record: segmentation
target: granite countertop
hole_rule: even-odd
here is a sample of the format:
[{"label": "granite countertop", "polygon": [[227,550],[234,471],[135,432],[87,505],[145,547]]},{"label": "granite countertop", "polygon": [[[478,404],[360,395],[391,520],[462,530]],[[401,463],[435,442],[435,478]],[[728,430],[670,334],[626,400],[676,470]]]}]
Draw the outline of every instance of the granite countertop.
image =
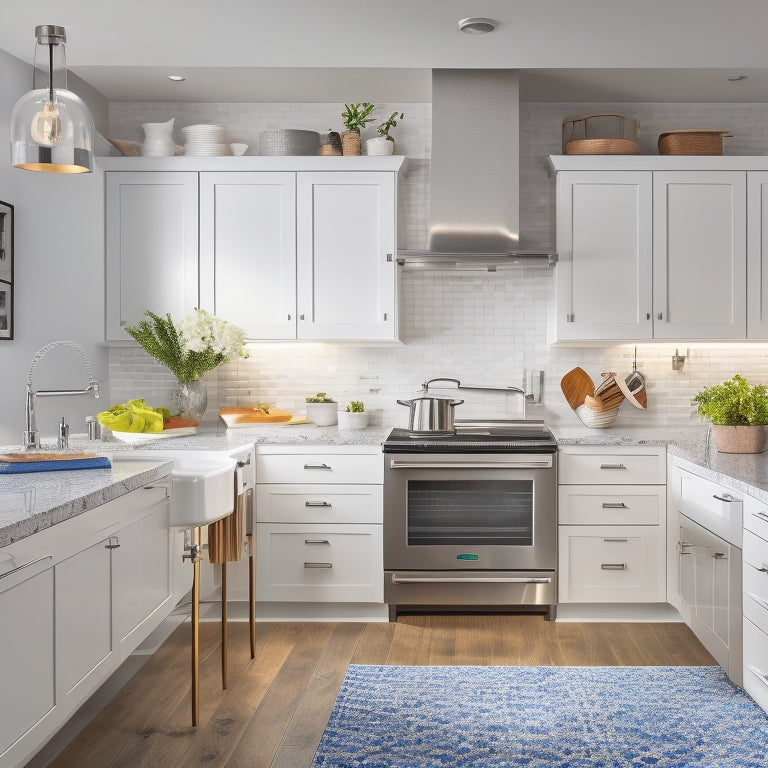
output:
[{"label": "granite countertop", "polygon": [[125,459],[113,462],[111,469],[74,470],[6,475],[0,476],[0,546],[6,546],[18,540],[117,498],[168,474],[173,464],[165,460]]}]

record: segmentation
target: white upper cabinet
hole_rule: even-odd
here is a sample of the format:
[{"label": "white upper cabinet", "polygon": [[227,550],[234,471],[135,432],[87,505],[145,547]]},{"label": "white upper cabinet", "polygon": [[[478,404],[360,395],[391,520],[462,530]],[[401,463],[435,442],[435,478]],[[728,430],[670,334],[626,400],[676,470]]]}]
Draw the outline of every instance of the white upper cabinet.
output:
[{"label": "white upper cabinet", "polygon": [[748,216],[747,271],[747,336],[751,339],[768,339],[768,171],[748,173]]},{"label": "white upper cabinet", "polygon": [[[762,279],[763,247],[754,227],[762,228],[760,214],[768,225],[768,204],[752,200],[762,190],[756,177],[747,219],[747,167],[755,158],[640,156],[567,156],[550,158],[557,173],[557,249],[555,341],[628,340],[733,340],[768,337],[768,310],[755,303],[768,296],[768,276]],[[747,329],[747,228],[753,253],[750,258],[749,335]],[[768,170],[761,181],[768,184]]]},{"label": "white upper cabinet", "polygon": [[557,240],[558,262],[556,274],[557,305],[556,324],[558,340],[594,339],[648,339],[652,335],[651,306],[651,258],[652,174],[647,172],[574,172],[560,172],[557,179]]},{"label": "white upper cabinet", "polygon": [[249,339],[292,339],[296,337],[296,246],[295,242],[296,198],[295,192],[296,174],[259,172],[200,173],[200,307],[222,316],[243,328]]},{"label": "white upper cabinet", "polygon": [[298,173],[297,206],[297,294],[299,311],[297,337],[303,339],[370,339],[393,340],[397,338],[395,258],[395,174],[383,172],[343,172]]},{"label": "white upper cabinet", "polygon": [[106,340],[131,340],[123,327],[137,324],[148,310],[160,315],[168,313],[178,319],[198,305],[198,181],[196,173],[184,172],[145,173],[141,172],[108,172],[106,176],[106,308]]},{"label": "white upper cabinet", "polygon": [[653,284],[654,339],[743,339],[746,335],[746,174],[742,172],[714,171],[671,171],[653,173],[654,215]]}]

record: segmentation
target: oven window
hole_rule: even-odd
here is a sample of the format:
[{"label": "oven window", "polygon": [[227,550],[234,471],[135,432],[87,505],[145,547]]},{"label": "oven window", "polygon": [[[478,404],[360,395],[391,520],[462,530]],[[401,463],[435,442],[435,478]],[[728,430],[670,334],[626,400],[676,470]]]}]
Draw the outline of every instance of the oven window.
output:
[{"label": "oven window", "polygon": [[533,546],[533,480],[409,480],[407,493],[407,541],[409,546],[426,545],[488,545]]}]

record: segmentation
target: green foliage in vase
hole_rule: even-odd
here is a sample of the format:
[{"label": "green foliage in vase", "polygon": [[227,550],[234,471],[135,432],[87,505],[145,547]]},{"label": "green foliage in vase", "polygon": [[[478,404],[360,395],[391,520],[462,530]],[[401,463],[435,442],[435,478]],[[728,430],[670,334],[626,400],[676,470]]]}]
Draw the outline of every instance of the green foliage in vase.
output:
[{"label": "green foliage in vase", "polygon": [[346,411],[354,413],[360,413],[364,412],[364,403],[360,401],[351,401],[346,407]]},{"label": "green foliage in vase", "polygon": [[144,349],[149,355],[168,368],[182,382],[199,380],[205,373],[232,359],[248,357],[244,331],[238,327],[201,309],[195,309],[193,313],[186,316],[176,326],[169,313],[162,317],[149,311],[145,312],[149,319],[143,319],[134,326],[125,329]]},{"label": "green foliage in vase", "polygon": [[373,122],[375,118],[370,115],[374,108],[374,104],[367,102],[360,103],[345,104],[345,109],[341,116],[344,124],[348,131],[354,131],[359,133],[362,128],[365,128],[368,123]]},{"label": "green foliage in vase", "polygon": [[394,138],[390,134],[391,129],[397,126],[398,120],[402,120],[404,117],[404,113],[395,111],[384,121],[376,128],[376,132],[381,136],[385,138],[389,141],[394,142]]},{"label": "green foliage in vase", "polygon": [[722,383],[704,389],[693,398],[693,403],[697,404],[698,415],[716,425],[737,426],[768,425],[768,394],[764,385],[751,386],[745,378],[736,373],[733,378]]},{"label": "green foliage in vase", "polygon": [[332,403],[336,401],[329,397],[324,392],[320,392],[313,396],[308,396],[304,399],[306,403]]}]

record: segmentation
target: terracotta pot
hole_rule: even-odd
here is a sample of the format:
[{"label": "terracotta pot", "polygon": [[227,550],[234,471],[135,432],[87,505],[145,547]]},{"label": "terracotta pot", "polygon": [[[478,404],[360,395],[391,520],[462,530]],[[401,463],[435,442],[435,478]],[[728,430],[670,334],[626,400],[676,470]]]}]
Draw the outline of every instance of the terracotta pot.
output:
[{"label": "terracotta pot", "polygon": [[342,151],[344,156],[352,156],[361,154],[361,140],[359,132],[355,131],[347,131],[341,133]]},{"label": "terracotta pot", "polygon": [[730,453],[760,453],[768,449],[768,425],[742,426],[712,425],[712,437],[719,452]]}]

